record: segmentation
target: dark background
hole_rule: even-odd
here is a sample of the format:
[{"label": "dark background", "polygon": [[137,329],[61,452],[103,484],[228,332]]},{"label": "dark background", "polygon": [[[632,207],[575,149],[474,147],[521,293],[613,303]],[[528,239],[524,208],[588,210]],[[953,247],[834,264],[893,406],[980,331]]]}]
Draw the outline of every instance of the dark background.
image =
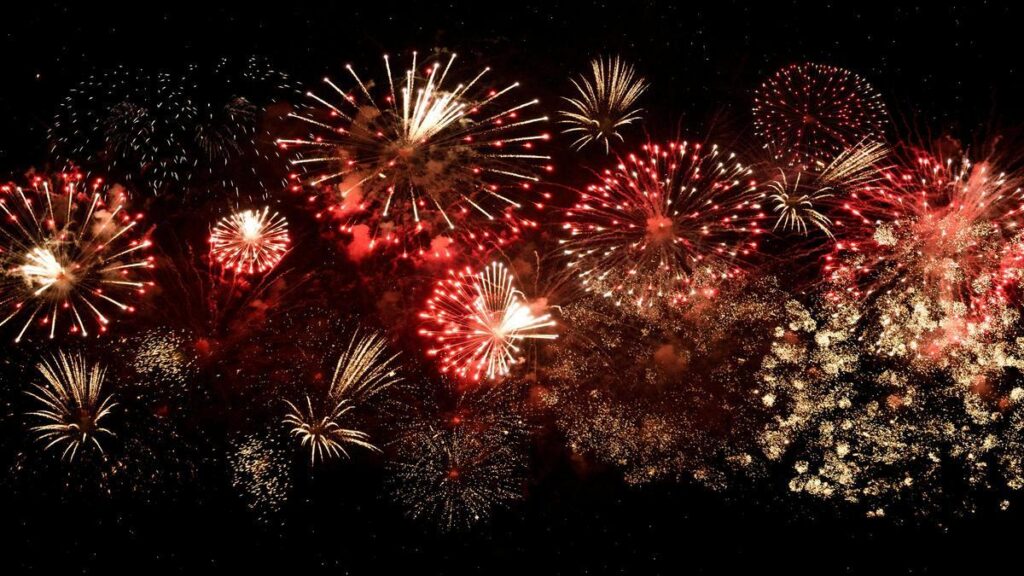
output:
[{"label": "dark background", "polygon": [[[420,3],[406,8],[397,2],[290,1],[274,3],[136,3],[117,5],[25,3],[5,6],[0,51],[0,168],[5,178],[46,160],[46,127],[64,93],[87,73],[123,64],[157,66],[261,54],[306,84],[350,61],[364,69],[378,66],[381,53],[445,47],[486,62],[550,103],[567,88],[567,77],[597,53],[620,53],[635,62],[653,84],[646,100],[649,133],[715,132],[745,139],[751,90],[777,67],[806,59],[846,67],[864,76],[883,94],[898,130],[949,134],[970,143],[1024,123],[1024,84],[1021,80],[1022,8],[988,1],[945,6],[938,3],[738,2],[512,2]],[[281,523],[259,525],[222,485],[211,487],[174,506],[126,502],[65,505],[32,496],[3,497],[0,520],[0,571],[11,574],[63,566],[85,572],[156,565],[158,572],[240,569],[369,574],[411,573],[667,574],[781,571],[788,573],[937,573],[1013,569],[1022,531],[1019,509],[997,512],[987,507],[966,520],[866,521],[853,512],[806,508],[769,494],[785,493],[780,485],[763,494],[744,490],[716,493],[682,483],[627,488],[611,470],[580,475],[547,447],[540,447],[527,499],[472,532],[443,536],[405,519],[376,488],[382,472],[374,467],[349,467],[345,475],[303,480]]]}]

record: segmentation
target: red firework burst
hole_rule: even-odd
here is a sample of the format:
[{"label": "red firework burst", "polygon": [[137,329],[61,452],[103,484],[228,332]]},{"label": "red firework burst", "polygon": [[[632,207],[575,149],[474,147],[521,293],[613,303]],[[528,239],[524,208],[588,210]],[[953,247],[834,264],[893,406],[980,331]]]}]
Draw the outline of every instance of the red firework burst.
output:
[{"label": "red firework burst", "polygon": [[53,339],[63,323],[67,331],[83,335],[106,332],[110,322],[109,311],[133,312],[130,300],[143,294],[152,283],[146,277],[146,270],[153,267],[153,258],[144,254],[151,244],[140,225],[142,214],[128,212],[126,194],[122,188],[108,185],[98,178],[87,182],[81,173],[71,172],[48,177],[37,176],[25,187],[12,184],[0,187],[0,210],[6,216],[0,224],[0,260],[4,275],[0,283],[0,327],[14,322],[19,325],[15,341],[20,341],[31,325],[39,325]]},{"label": "red firework burst", "polygon": [[536,131],[548,118],[533,114],[537,100],[514,101],[518,82],[495,88],[487,88],[488,68],[457,83],[454,56],[420,67],[413,52],[411,67],[401,76],[393,77],[389,58],[385,56],[386,81],[378,83],[363,81],[351,67],[346,67],[355,87],[345,91],[329,79],[324,79],[334,96],[325,98],[309,93],[314,104],[306,111],[291,115],[311,130],[306,137],[278,140],[281,146],[297,151],[292,163],[304,171],[294,179],[317,190],[312,199],[326,197],[328,208],[317,215],[339,221],[342,233],[369,237],[369,249],[392,246],[408,256],[408,248],[425,253],[432,240],[440,237],[462,241],[476,249],[504,243],[517,234],[519,228],[536,224],[517,216],[516,212],[529,198],[541,172],[551,169],[548,156],[536,152],[536,144],[550,139],[548,134]]},{"label": "red firework burst", "polygon": [[774,158],[790,163],[803,165],[826,164],[850,146],[869,140],[880,140],[883,134],[887,113],[880,96],[867,81],[850,71],[832,66],[810,63],[789,65],[779,70],[759,87],[755,94],[753,111],[755,131]]},{"label": "red firework burst", "polygon": [[506,376],[522,358],[521,346],[525,340],[540,339],[552,340],[558,337],[551,330],[556,324],[549,314],[534,310],[516,286],[504,265],[493,263],[477,274],[468,268],[460,271],[450,271],[448,277],[439,281],[421,316],[430,325],[420,330],[421,334],[436,341],[436,347],[428,350],[428,355],[439,357],[442,372],[472,381],[478,381],[482,378],[493,380]]},{"label": "red firework burst", "polygon": [[757,236],[764,232],[761,222],[765,217],[760,204],[762,196],[749,168],[716,146],[685,142],[663,145],[647,144],[640,153],[621,158],[616,166],[601,172],[601,181],[580,192],[578,201],[567,213],[563,227],[570,235],[564,242],[565,252],[585,289],[646,310],[662,304],[678,304],[695,295],[713,296],[719,283],[738,276],[741,262],[757,250]]},{"label": "red firework burst", "polygon": [[245,210],[237,212],[220,220],[214,228],[210,238],[211,256],[220,265],[239,274],[259,274],[272,269],[287,253],[290,241],[286,219],[275,212],[271,214],[267,206],[262,210]]}]

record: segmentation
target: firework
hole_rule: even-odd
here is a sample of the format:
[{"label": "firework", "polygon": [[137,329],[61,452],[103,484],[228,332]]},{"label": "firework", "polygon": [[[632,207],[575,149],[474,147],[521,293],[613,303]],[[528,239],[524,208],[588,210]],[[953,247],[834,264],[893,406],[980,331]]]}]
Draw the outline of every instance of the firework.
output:
[{"label": "firework", "polygon": [[773,230],[798,233],[806,237],[811,229],[816,229],[833,239],[832,220],[827,214],[837,209],[846,199],[844,193],[869,183],[877,177],[876,165],[889,154],[887,147],[879,143],[868,143],[846,149],[820,171],[798,169],[792,178],[785,169],[779,169],[779,176],[767,183],[768,193],[765,203],[778,215]]},{"label": "firework", "polygon": [[152,283],[143,279],[144,272],[153,266],[151,257],[144,255],[150,244],[140,227],[141,215],[128,213],[124,191],[104,184],[100,178],[86,184],[81,173],[64,173],[54,181],[41,177],[35,177],[27,188],[11,185],[0,187],[0,208],[6,217],[0,227],[5,242],[0,248],[0,261],[3,265],[3,287],[0,306],[6,309],[0,317],[0,327],[9,323],[18,326],[15,342],[20,342],[30,326],[38,325],[54,338],[62,325],[67,324],[67,332],[85,335],[107,331],[109,310],[132,312],[131,299],[142,295]]},{"label": "firework", "polygon": [[1019,228],[1022,216],[1022,195],[1019,176],[997,172],[993,161],[972,164],[966,157],[944,159],[912,148],[875,180],[856,189],[844,206],[841,237],[825,268],[833,289],[876,301],[876,309],[890,320],[877,345],[911,355],[931,350],[931,361],[947,347],[968,338],[970,332],[999,330],[1001,309],[1010,303],[1021,275]]},{"label": "firework", "polygon": [[473,381],[478,381],[483,377],[491,380],[505,377],[521,359],[521,343],[527,340],[553,340],[558,336],[550,331],[556,324],[549,314],[535,312],[515,285],[505,266],[496,261],[477,274],[468,268],[458,272],[450,271],[448,278],[439,281],[421,316],[432,325],[420,330],[421,334],[436,341],[437,346],[427,351],[429,355],[439,357],[442,371]]},{"label": "firework", "polygon": [[610,151],[610,144],[613,139],[624,141],[618,129],[641,120],[640,109],[634,107],[637,100],[649,86],[644,78],[636,74],[632,66],[616,57],[607,59],[595,58],[591,63],[591,76],[581,75],[579,80],[571,80],[578,93],[573,98],[563,97],[570,107],[560,112],[560,123],[568,126],[563,132],[578,137],[573,143],[574,148],[581,149],[593,142],[604,145],[606,153]]},{"label": "firework", "polygon": [[259,274],[274,268],[287,252],[290,241],[286,219],[276,213],[271,214],[267,206],[260,210],[244,210],[225,217],[216,224],[210,238],[211,255],[218,264],[239,274]]},{"label": "firework", "polygon": [[640,154],[631,154],[601,174],[602,181],[581,191],[577,203],[568,211],[563,227],[570,237],[563,241],[565,254],[585,289],[639,309],[652,309],[663,304],[678,304],[697,294],[712,295],[720,282],[735,278],[741,273],[739,263],[757,250],[757,235],[763,232],[759,222],[763,217],[751,170],[717,147],[684,142],[665,145],[647,144]]},{"label": "firework", "polygon": [[307,395],[304,409],[286,400],[290,410],[283,421],[302,446],[310,448],[312,465],[318,460],[341,456],[349,458],[345,445],[352,445],[380,452],[371,442],[368,433],[344,427],[343,423],[353,417],[350,413],[362,402],[371,398],[386,389],[402,381],[396,362],[398,354],[388,356],[386,340],[379,334],[373,333],[363,336],[356,332],[338,361],[325,400],[314,407],[314,401]]},{"label": "firework", "polygon": [[[267,106],[291,91],[289,78],[259,58],[251,58],[243,62],[221,60],[208,67],[191,66],[159,71],[144,71],[121,68],[92,74],[72,89],[61,102],[49,132],[52,151],[59,160],[97,166],[110,175],[138,190],[155,194],[184,189],[197,178],[203,178],[203,189],[222,187],[240,194],[242,180],[247,190],[257,187],[265,192],[270,175],[256,174],[259,160],[273,160],[279,153],[259,124]],[[233,170],[237,166],[246,166],[245,170]]]},{"label": "firework", "polygon": [[42,422],[29,428],[47,448],[64,446],[62,457],[70,461],[84,446],[93,446],[102,453],[100,437],[114,435],[102,422],[116,405],[111,395],[104,392],[105,369],[98,364],[89,368],[81,356],[60,353],[50,362],[45,361],[38,365],[38,370],[47,383],[35,385],[35,390],[27,393],[41,405],[39,409],[28,413],[29,417],[38,418]]},{"label": "firework", "polygon": [[801,165],[827,164],[846,148],[865,141],[881,139],[886,121],[886,109],[878,93],[864,79],[849,71],[836,67],[811,63],[791,65],[781,69],[760,86],[755,95],[753,112],[755,130],[771,154],[777,159]]},{"label": "firework", "polygon": [[321,412],[314,408],[311,399],[306,396],[305,410],[286,400],[290,410],[283,422],[291,428],[291,434],[299,439],[301,446],[310,448],[312,465],[318,460],[342,456],[348,459],[349,455],[345,446],[352,445],[379,452],[378,448],[369,442],[369,435],[361,431],[343,428],[339,423],[355,407],[343,399],[329,409]]},{"label": "firework", "polygon": [[247,506],[255,513],[260,520],[266,522],[286,503],[292,485],[286,455],[274,439],[253,434],[247,434],[232,440],[229,461],[231,468],[231,482],[233,487],[240,491]]},{"label": "firework", "polygon": [[512,385],[475,387],[461,391],[450,382],[440,386],[432,382],[425,386],[432,392],[442,391],[442,401],[436,404],[428,400],[416,403],[420,406],[428,404],[427,413],[412,419],[401,427],[403,433],[395,445],[397,456],[394,466],[394,495],[415,519],[428,519],[444,530],[463,528],[486,519],[497,509],[521,498],[527,464],[527,449],[531,428],[528,421],[523,387]]},{"label": "firework", "polygon": [[776,327],[770,352],[766,354],[753,392],[771,417],[760,438],[764,454],[772,461],[792,462],[790,491],[859,506],[867,516],[942,513],[975,510],[977,491],[1024,488],[1021,449],[1016,439],[1021,432],[1021,404],[1024,394],[1015,380],[1024,360],[1022,341],[976,337],[947,353],[945,362],[921,365],[873,345],[872,325],[887,323],[886,319],[867,314],[857,300],[831,298],[810,309],[793,300],[786,304],[787,317]]},{"label": "firework", "polygon": [[[341,228],[352,233],[354,225],[372,225],[372,247],[380,244],[405,246],[412,238],[422,234],[436,235],[473,219],[506,223],[514,229],[522,225],[512,213],[523,203],[549,158],[534,151],[535,146],[549,136],[531,132],[547,118],[528,114],[538,104],[536,100],[507,104],[518,87],[518,82],[496,89],[485,88],[489,68],[459,84],[448,77],[456,57],[428,64],[422,75],[414,52],[411,66],[402,77],[393,78],[389,57],[385,56],[386,84],[364,82],[351,66],[346,68],[357,86],[347,92],[329,79],[324,79],[335,95],[325,98],[309,93],[314,105],[308,112],[292,114],[312,131],[308,138],[278,140],[281,146],[298,151],[293,163],[307,171],[303,181],[330,196],[331,212],[346,222]],[[479,244],[483,238],[471,228],[466,236]]]}]

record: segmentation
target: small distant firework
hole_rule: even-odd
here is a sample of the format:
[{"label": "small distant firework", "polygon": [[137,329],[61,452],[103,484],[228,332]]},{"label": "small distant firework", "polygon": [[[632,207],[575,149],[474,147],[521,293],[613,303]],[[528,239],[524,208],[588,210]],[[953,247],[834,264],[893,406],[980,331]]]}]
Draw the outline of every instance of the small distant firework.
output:
[{"label": "small distant firework", "polygon": [[[450,383],[440,388],[449,401],[429,408],[428,413],[415,418],[401,427],[403,433],[395,445],[397,453],[394,467],[393,494],[413,518],[428,520],[443,530],[466,528],[487,518],[496,510],[522,497],[526,471],[528,442],[531,429],[526,412],[525,388],[514,385],[474,387],[463,392]],[[438,384],[431,382],[428,387],[436,388]]]},{"label": "small distant firework", "polygon": [[811,63],[802,63],[784,67],[762,84],[755,94],[753,111],[755,131],[775,159],[811,167],[817,163],[827,164],[846,148],[862,142],[882,139],[887,113],[880,96],[864,79],[849,71],[836,67]]},{"label": "small distant firework", "polygon": [[28,187],[10,185],[0,186],[0,208],[6,216],[0,226],[3,242],[0,246],[0,262],[3,268],[2,285],[0,327],[12,322],[20,325],[14,342],[20,342],[30,326],[38,325],[54,339],[61,324],[68,324],[67,331],[85,336],[106,331],[110,322],[107,311],[111,308],[126,312],[134,311],[129,299],[143,295],[151,282],[142,279],[145,271],[153,266],[153,258],[144,254],[151,244],[140,226],[141,214],[129,214],[123,189],[107,186],[100,178],[87,183],[80,173],[64,173],[53,179],[35,176]]},{"label": "small distant firework", "polygon": [[369,399],[402,380],[396,361],[398,353],[388,356],[386,340],[378,333],[361,335],[356,331],[344,353],[340,356],[327,393],[322,402],[315,402],[307,394],[304,408],[288,401],[289,411],[283,421],[290,429],[291,435],[297,438],[302,446],[311,450],[311,464],[333,457],[349,457],[346,444],[380,452],[378,448],[370,443],[370,436],[365,432],[345,427],[344,423],[352,417],[350,413],[362,402]]},{"label": "small distant firework", "polygon": [[254,434],[246,434],[231,441],[232,451],[229,455],[232,475],[231,480],[232,486],[241,492],[246,505],[264,522],[269,521],[287,501],[292,484],[288,463],[285,453],[274,439]]},{"label": "small distant firework", "polygon": [[104,391],[105,369],[98,364],[88,368],[84,358],[78,355],[69,355],[61,352],[50,362],[44,361],[37,366],[46,383],[35,385],[35,390],[27,393],[42,405],[39,409],[28,413],[29,417],[41,419],[40,423],[29,428],[47,448],[63,447],[62,458],[72,461],[78,452],[86,446],[93,446],[102,454],[101,436],[114,436],[103,422],[116,405],[112,396]]},{"label": "small distant firework", "polygon": [[[260,125],[266,106],[291,91],[289,78],[258,57],[238,62],[223,59],[211,66],[190,65],[180,68],[156,71],[133,70],[124,67],[92,74],[72,89],[62,101],[49,132],[53,152],[59,160],[97,167],[135,190],[156,194],[183,190],[196,178],[204,178],[205,187],[223,187],[238,193],[240,186],[236,179],[246,177],[245,185],[264,187],[269,178],[253,177],[257,160],[279,155]],[[234,166],[247,166],[246,171],[236,172]]]},{"label": "small distant firework", "polygon": [[[330,195],[334,216],[347,222],[342,230],[367,224],[373,227],[371,249],[379,244],[405,247],[421,234],[435,235],[476,217],[484,222],[502,222],[514,229],[522,224],[512,214],[524,201],[550,157],[535,152],[535,144],[547,140],[549,135],[530,131],[546,121],[546,117],[523,114],[536,106],[537,100],[502,105],[518,86],[517,82],[496,90],[483,87],[489,68],[453,87],[449,77],[455,58],[431,62],[422,72],[414,52],[411,67],[395,81],[387,55],[384,59],[387,76],[386,85],[363,81],[350,66],[346,68],[357,86],[347,92],[326,77],[325,82],[335,93],[337,104],[311,93],[312,109],[291,115],[309,126],[311,133],[307,138],[279,139],[279,145],[299,151],[292,163],[306,171],[304,182]],[[481,241],[472,224],[464,237]]]},{"label": "small distant firework", "polygon": [[149,381],[159,382],[162,387],[170,383],[179,387],[184,386],[197,372],[197,361],[192,338],[187,331],[162,327],[143,332],[137,336],[125,339],[125,343],[130,347],[129,363],[137,374]]},{"label": "small distant firework", "polygon": [[450,271],[448,278],[439,281],[421,316],[431,324],[420,330],[421,334],[436,341],[437,346],[427,351],[429,355],[439,357],[442,371],[473,381],[499,379],[509,374],[512,367],[520,361],[522,356],[521,343],[525,340],[553,340],[558,336],[550,330],[556,325],[549,314],[533,310],[522,293],[517,289],[506,267],[495,261],[478,274],[467,268],[458,272]]},{"label": "small distant firework", "polygon": [[565,255],[586,290],[642,310],[677,304],[697,294],[712,296],[721,282],[739,276],[741,261],[757,251],[757,236],[763,232],[759,222],[764,217],[759,202],[761,198],[750,169],[716,146],[684,142],[665,145],[647,144],[640,154],[631,154],[620,160],[616,167],[601,172],[602,181],[579,192],[579,200],[568,210],[563,227],[570,235],[563,243]]},{"label": "small distant firework", "polygon": [[560,112],[560,123],[569,126],[563,132],[577,136],[572,146],[579,150],[591,143],[604,144],[606,153],[610,151],[610,144],[613,139],[624,141],[618,129],[640,120],[641,109],[634,107],[637,100],[648,88],[646,80],[634,72],[633,66],[617,57],[606,59],[596,58],[591,61],[591,76],[581,75],[578,80],[571,79],[578,93],[573,97],[563,97],[570,107]]},{"label": "small distant firework", "polygon": [[345,445],[352,445],[379,452],[378,448],[369,442],[369,435],[361,431],[344,428],[339,424],[354,407],[349,401],[341,400],[332,407],[321,412],[315,409],[309,396],[307,396],[304,409],[288,401],[289,412],[284,419],[285,425],[290,426],[292,436],[297,437],[303,447],[308,447],[311,453],[311,464],[316,464],[317,460],[339,457],[349,458]]},{"label": "small distant firework", "polygon": [[795,232],[807,237],[810,229],[816,229],[833,239],[832,220],[828,214],[844,203],[846,194],[856,187],[863,186],[878,177],[877,164],[888,155],[888,148],[883,144],[874,142],[847,148],[821,170],[797,170],[794,176],[790,176],[785,169],[779,169],[779,176],[767,183],[768,192],[765,204],[778,215],[773,231]]},{"label": "small distant firework", "polygon": [[244,210],[223,218],[215,226],[210,238],[211,254],[214,260],[220,265],[239,274],[260,274],[274,268],[288,251],[290,241],[286,219],[275,212],[271,214],[267,206],[260,210]]}]

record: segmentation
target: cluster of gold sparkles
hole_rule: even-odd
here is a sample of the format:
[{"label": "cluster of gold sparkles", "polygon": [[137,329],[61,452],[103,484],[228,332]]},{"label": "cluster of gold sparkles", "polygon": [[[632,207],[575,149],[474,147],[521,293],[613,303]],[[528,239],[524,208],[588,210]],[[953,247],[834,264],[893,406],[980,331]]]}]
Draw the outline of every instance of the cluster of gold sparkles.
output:
[{"label": "cluster of gold sparkles", "polygon": [[60,352],[50,361],[44,361],[37,366],[46,383],[36,384],[28,393],[40,406],[27,414],[35,423],[30,428],[47,450],[53,448],[62,449],[62,458],[71,461],[81,450],[90,447],[103,452],[99,439],[114,435],[103,423],[116,405],[112,396],[103,389],[106,375],[105,369],[98,364],[90,367],[82,356]]},{"label": "cluster of gold sparkles", "polygon": [[186,332],[165,327],[147,331],[132,339],[134,348],[129,361],[136,373],[150,381],[157,381],[162,384],[173,383],[180,386],[184,385],[195,375],[197,368],[197,360],[190,335]]},{"label": "cluster of gold sparkles", "polygon": [[834,297],[811,309],[791,299],[786,306],[787,318],[776,327],[770,352],[765,357],[753,393],[771,417],[759,438],[764,455],[791,468],[791,491],[857,505],[869,516],[926,514],[936,510],[974,511],[976,490],[992,490],[995,494],[1024,488],[1024,450],[1020,445],[1024,392],[1016,375],[1024,364],[1024,339],[1005,332],[976,334],[944,352],[942,360],[924,363],[885,342],[878,344],[879,325],[893,320],[868,312],[854,299]]},{"label": "cluster of gold sparkles", "polygon": [[398,354],[389,354],[386,338],[376,332],[362,335],[357,331],[352,337],[348,346],[339,358],[329,388],[325,394],[312,397],[306,394],[304,402],[296,403],[285,401],[289,409],[283,421],[290,430],[290,434],[298,440],[301,446],[309,450],[311,463],[337,457],[349,457],[348,446],[354,446],[379,452],[378,448],[370,442],[369,434],[347,426],[353,416],[352,412],[363,402],[401,381],[397,362]]},{"label": "cluster of gold sparkles", "polygon": [[543,403],[554,414],[557,424],[574,451],[620,470],[628,483],[638,484],[661,480],[692,479],[717,490],[727,487],[737,476],[758,475],[763,471],[757,455],[755,416],[747,397],[749,383],[768,344],[769,327],[783,318],[785,297],[774,281],[768,279],[726,290],[716,299],[676,314],[653,319],[622,315],[621,309],[594,295],[562,308],[568,337],[542,369]]},{"label": "cluster of gold sparkles", "polygon": [[234,489],[240,492],[244,502],[257,516],[261,521],[268,521],[287,501],[292,484],[287,459],[283,450],[277,447],[274,441],[264,436],[253,434],[247,434],[232,440],[229,461],[231,468],[231,482]]},{"label": "cluster of gold sparkles", "polygon": [[569,106],[560,112],[560,123],[567,126],[563,132],[577,138],[572,145],[575,149],[581,149],[592,143],[603,144],[607,154],[613,140],[624,141],[618,130],[641,119],[641,109],[636,107],[637,100],[648,89],[648,84],[644,78],[636,73],[632,65],[616,56],[612,58],[596,58],[591,61],[591,73],[571,80],[577,92],[573,97],[562,97]]}]

